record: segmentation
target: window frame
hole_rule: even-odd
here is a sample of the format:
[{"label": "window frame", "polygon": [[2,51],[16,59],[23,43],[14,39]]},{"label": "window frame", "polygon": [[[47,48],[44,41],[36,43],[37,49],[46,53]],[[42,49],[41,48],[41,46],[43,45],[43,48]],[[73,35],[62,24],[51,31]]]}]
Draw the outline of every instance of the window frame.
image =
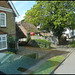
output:
[{"label": "window frame", "polygon": [[[4,20],[5,20],[5,25],[1,25],[1,23],[0,23],[0,27],[6,27],[6,13],[3,12],[0,12],[0,18],[1,18],[1,14],[4,14],[4,16],[5,17]],[[0,22],[1,22],[1,19],[0,19]]]},{"label": "window frame", "polygon": [[[1,34],[0,37],[1,37],[1,41],[0,42],[4,42],[5,41],[6,43],[6,47],[4,49],[2,45],[2,48],[0,50],[4,50],[7,49],[7,34]],[[5,37],[5,39],[6,40],[2,40],[2,37]]]}]

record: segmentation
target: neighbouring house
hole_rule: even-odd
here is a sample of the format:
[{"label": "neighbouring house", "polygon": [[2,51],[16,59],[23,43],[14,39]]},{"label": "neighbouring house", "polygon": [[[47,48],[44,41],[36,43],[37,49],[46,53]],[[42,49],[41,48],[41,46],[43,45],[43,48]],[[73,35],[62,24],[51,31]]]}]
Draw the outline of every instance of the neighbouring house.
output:
[{"label": "neighbouring house", "polygon": [[37,27],[32,24],[25,22],[21,21],[21,25],[26,29],[27,33],[31,33],[30,32],[38,35],[38,34],[42,36],[48,36],[53,35],[45,30],[42,30],[42,31],[37,28],[40,28],[40,26],[37,26]]},{"label": "neighbouring house", "polygon": [[36,33],[40,31],[32,24],[25,22],[22,21],[21,23],[23,27],[27,30],[27,33],[33,32]]},{"label": "neighbouring house", "polygon": [[27,31],[22,25],[21,22],[17,22],[19,23],[16,23],[16,33],[17,43],[17,47],[18,49],[20,44],[21,45],[26,44],[28,36]]},{"label": "neighbouring house", "polygon": [[27,43],[30,38],[29,36],[31,32],[32,33],[33,32],[35,34],[39,32],[39,30],[32,24],[25,22],[21,21],[17,23],[16,24],[16,35],[18,42],[17,44],[21,44],[21,46],[24,42],[24,44]]},{"label": "neighbouring house", "polygon": [[[24,37],[26,38],[30,32],[33,32],[36,33],[40,31],[32,24],[25,22],[22,21],[17,23],[17,25],[16,25],[17,37],[19,37],[19,38],[24,38]],[[18,35],[18,32],[20,32],[21,36],[20,35]],[[24,36],[22,37],[22,36]],[[24,35],[23,35],[24,34]]]},{"label": "neighbouring house", "polygon": [[[67,36],[65,37],[69,38],[73,37],[72,30],[73,29],[65,28],[65,31],[63,32],[64,36]],[[75,28],[74,30],[74,38],[75,36]]]},{"label": "neighbouring house", "polygon": [[50,32],[45,31],[47,30],[43,30],[39,33],[43,36],[52,36],[54,35]]},{"label": "neighbouring house", "polygon": [[15,17],[18,17],[19,15],[16,9],[11,1],[0,1],[0,51],[3,50],[1,51],[6,50],[10,47],[8,47],[8,43],[7,43],[9,39],[8,38],[10,34],[14,40],[15,42],[16,40],[16,29],[15,25],[16,27],[15,21]]},{"label": "neighbouring house", "polygon": [[22,25],[19,21],[17,24],[16,22],[16,35],[17,39],[26,38],[27,38],[27,31]]},{"label": "neighbouring house", "polygon": [[21,21],[21,22],[16,23],[16,29],[17,33],[16,31],[17,37],[18,39],[23,38],[27,38],[27,37],[30,32],[32,32],[36,33],[40,31],[32,24],[25,22]]}]

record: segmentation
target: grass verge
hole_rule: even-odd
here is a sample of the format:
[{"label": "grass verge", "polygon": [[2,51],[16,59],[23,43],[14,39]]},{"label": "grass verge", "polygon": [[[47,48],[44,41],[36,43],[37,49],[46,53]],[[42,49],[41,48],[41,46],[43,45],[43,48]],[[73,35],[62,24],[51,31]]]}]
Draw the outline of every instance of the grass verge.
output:
[{"label": "grass verge", "polygon": [[57,66],[64,58],[65,57],[60,56],[57,56],[53,57],[49,59],[39,67],[36,69],[35,70],[33,73],[30,74],[50,74],[50,72],[52,72]]},{"label": "grass verge", "polygon": [[10,52],[5,52],[4,53],[10,54],[14,54],[16,53]]}]

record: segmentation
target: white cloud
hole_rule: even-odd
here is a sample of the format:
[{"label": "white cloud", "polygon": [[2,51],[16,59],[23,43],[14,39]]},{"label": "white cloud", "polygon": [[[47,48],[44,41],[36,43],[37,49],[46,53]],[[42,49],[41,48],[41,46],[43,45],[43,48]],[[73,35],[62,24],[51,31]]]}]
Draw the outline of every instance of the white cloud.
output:
[{"label": "white cloud", "polygon": [[16,18],[16,22],[18,22],[24,19],[25,14],[22,14],[22,15]]}]

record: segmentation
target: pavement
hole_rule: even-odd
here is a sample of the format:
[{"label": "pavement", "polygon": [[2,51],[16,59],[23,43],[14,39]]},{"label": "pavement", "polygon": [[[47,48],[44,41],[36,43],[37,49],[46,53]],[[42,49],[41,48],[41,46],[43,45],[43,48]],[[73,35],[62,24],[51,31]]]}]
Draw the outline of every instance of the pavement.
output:
[{"label": "pavement", "polygon": [[62,64],[55,70],[53,74],[75,74],[75,48],[72,48],[73,51]]}]

